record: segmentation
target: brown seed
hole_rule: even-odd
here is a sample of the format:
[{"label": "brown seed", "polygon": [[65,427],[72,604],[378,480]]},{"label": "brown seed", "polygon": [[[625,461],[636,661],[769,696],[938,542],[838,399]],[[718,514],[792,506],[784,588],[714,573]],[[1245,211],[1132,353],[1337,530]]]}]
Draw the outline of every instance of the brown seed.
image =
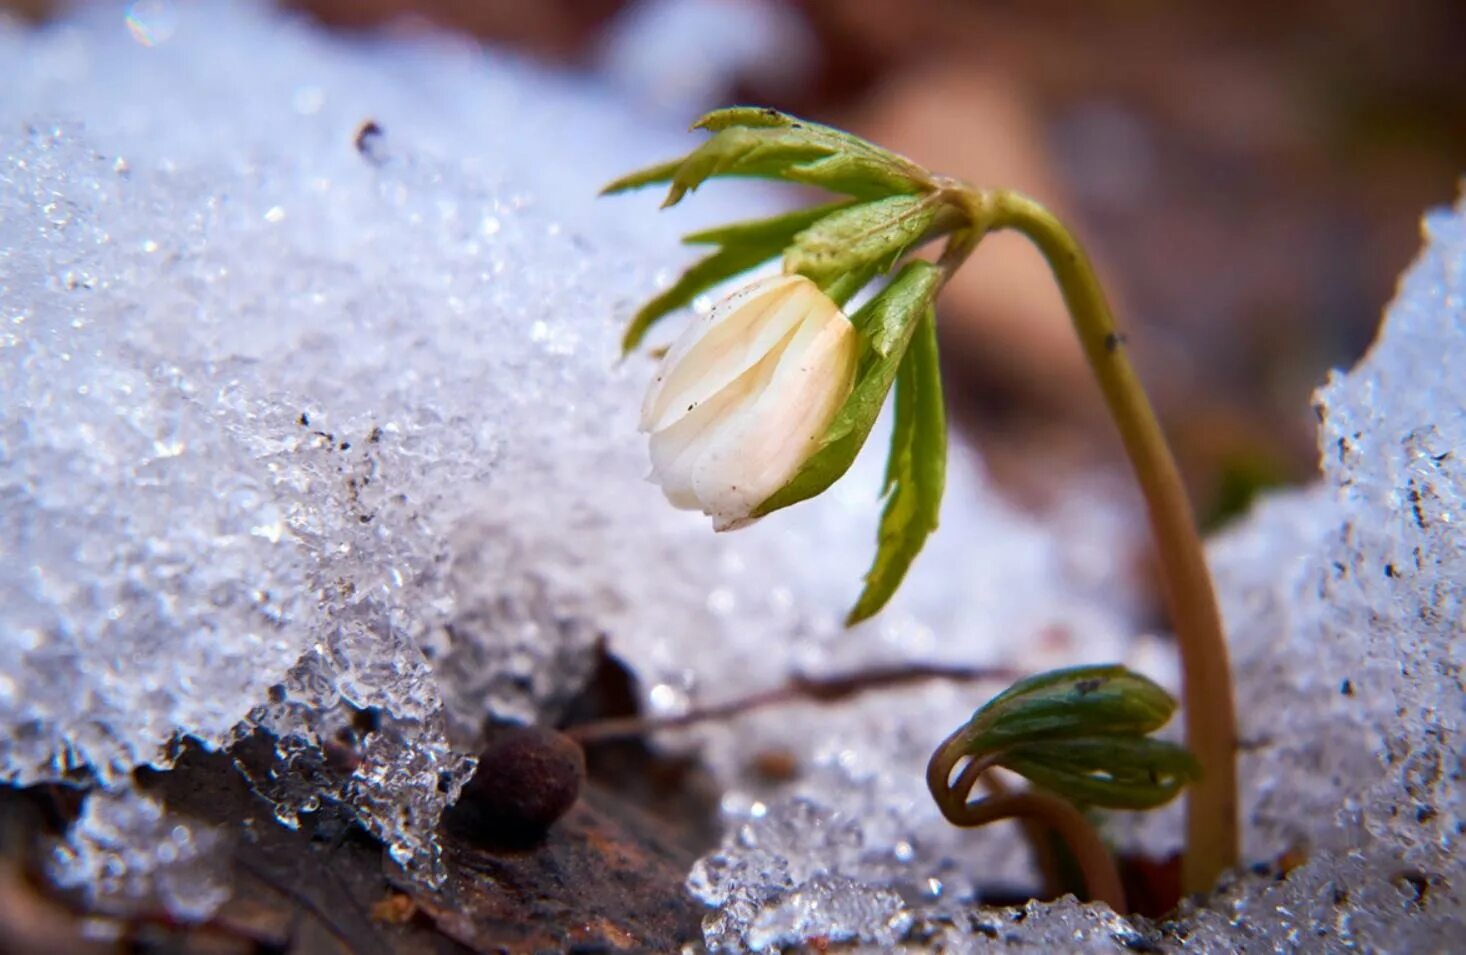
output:
[{"label": "brown seed", "polygon": [[586,774],[584,753],[576,743],[556,731],[538,727],[509,727],[496,731],[482,752],[474,777],[465,785],[457,808],[459,816],[478,834],[492,839],[531,839],[543,834],[575,804]]}]

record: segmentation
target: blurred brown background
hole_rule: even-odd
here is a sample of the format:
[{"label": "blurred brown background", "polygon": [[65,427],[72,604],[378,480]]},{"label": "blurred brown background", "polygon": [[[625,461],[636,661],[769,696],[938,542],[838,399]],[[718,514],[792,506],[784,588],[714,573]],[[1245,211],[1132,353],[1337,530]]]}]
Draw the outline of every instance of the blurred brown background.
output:
[{"label": "blurred brown background", "polygon": [[[1309,393],[1330,367],[1348,366],[1367,346],[1397,276],[1417,252],[1421,211],[1453,201],[1466,163],[1466,3],[1459,0],[1242,0],[1208,4],[1131,0],[1009,0],[689,0],[704,7],[755,7],[798,29],[799,68],[772,56],[723,77],[714,102],[757,101],[851,129],[936,169],[981,184],[1021,187],[1057,210],[1093,251],[1208,524],[1219,524],[1264,486],[1306,480],[1316,470]],[[943,300],[950,403],[981,442],[991,472],[1022,499],[1040,505],[1072,469],[1118,460],[1118,450],[1041,261],[1016,238],[990,238]],[[665,19],[677,0],[634,5],[620,0],[295,0],[295,5],[336,29],[453,28],[578,70],[598,69],[608,34],[651,5]],[[7,0],[40,19],[50,6],[42,0]]]}]

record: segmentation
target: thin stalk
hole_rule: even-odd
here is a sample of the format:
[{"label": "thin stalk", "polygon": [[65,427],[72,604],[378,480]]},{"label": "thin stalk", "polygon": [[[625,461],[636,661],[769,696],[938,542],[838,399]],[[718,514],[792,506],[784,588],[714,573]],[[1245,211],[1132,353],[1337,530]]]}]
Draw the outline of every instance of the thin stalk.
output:
[{"label": "thin stalk", "polygon": [[1045,828],[1054,832],[1068,848],[1080,869],[1090,899],[1105,903],[1118,913],[1127,913],[1128,907],[1119,874],[1108,848],[1082,813],[1065,799],[1037,790],[1004,791],[1001,782],[992,787],[993,795],[969,803],[971,791],[993,765],[991,758],[969,762],[952,783],[951,772],[964,755],[955,733],[935,752],[928,765],[927,784],[942,814],[953,825],[972,828],[1010,819],[1020,821],[1036,852],[1043,852]]},{"label": "thin stalk", "polygon": [[796,676],[787,684],[730,701],[693,709],[680,715],[663,717],[610,717],[573,725],[564,729],[564,734],[582,745],[640,737],[664,730],[679,729],[705,722],[727,720],[764,707],[802,702],[827,703],[838,702],[868,691],[894,688],[934,679],[973,681],[1010,680],[1016,674],[1002,667],[960,667],[935,664],[911,664],[896,666],[870,667],[846,674],[826,677]]},{"label": "thin stalk", "polygon": [[1029,789],[985,798],[963,805],[958,813],[945,814],[954,825],[976,827],[1007,819],[1034,820],[1053,830],[1071,851],[1083,875],[1090,899],[1108,905],[1117,913],[1126,913],[1127,903],[1120,878],[1107,848],[1080,811],[1064,799],[1038,790]]},{"label": "thin stalk", "polygon": [[[1023,817],[1019,822],[1032,854],[1032,860],[1044,885],[1047,898],[1058,898],[1065,890],[1059,859],[1052,840],[1054,832],[1043,820],[1036,817]],[[983,772],[975,781],[986,789],[990,797],[1005,797],[1014,791],[994,772]],[[1123,910],[1115,909],[1123,914]]]},{"label": "thin stalk", "polygon": [[1192,510],[1177,467],[1154,412],[1125,352],[1124,343],[1090,262],[1076,239],[1045,207],[1009,190],[981,191],[955,183],[944,186],[966,211],[977,232],[1010,228],[1026,236],[1045,257],[1060,288],[1084,352],[1117,427],[1146,502],[1164,590],[1180,650],[1187,745],[1202,767],[1202,776],[1187,790],[1187,837],[1182,876],[1184,892],[1208,891],[1223,871],[1238,862],[1236,726],[1228,653],[1211,581]]}]

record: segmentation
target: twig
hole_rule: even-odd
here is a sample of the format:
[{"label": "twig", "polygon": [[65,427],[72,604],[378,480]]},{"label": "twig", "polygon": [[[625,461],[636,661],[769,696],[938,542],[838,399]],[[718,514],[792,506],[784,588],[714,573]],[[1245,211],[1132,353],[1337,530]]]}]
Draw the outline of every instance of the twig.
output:
[{"label": "twig", "polygon": [[731,701],[693,709],[683,714],[669,717],[623,717],[592,721],[565,728],[564,734],[582,744],[637,737],[663,730],[683,728],[702,722],[725,720],[759,708],[805,701],[824,704],[840,701],[860,693],[934,679],[965,681],[1012,680],[1016,672],[1002,667],[962,667],[931,664],[915,664],[871,668],[833,677],[795,676],[788,684]]}]

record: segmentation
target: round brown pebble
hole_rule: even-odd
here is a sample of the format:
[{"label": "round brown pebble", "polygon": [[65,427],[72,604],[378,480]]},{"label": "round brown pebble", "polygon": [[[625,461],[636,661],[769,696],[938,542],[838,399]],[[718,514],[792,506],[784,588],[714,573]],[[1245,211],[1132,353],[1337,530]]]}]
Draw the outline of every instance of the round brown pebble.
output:
[{"label": "round brown pebble", "polygon": [[472,817],[472,826],[487,836],[529,838],[543,834],[575,804],[586,775],[585,756],[579,745],[562,734],[542,727],[527,726],[498,729],[481,754],[475,774],[464,787],[456,809]]}]

